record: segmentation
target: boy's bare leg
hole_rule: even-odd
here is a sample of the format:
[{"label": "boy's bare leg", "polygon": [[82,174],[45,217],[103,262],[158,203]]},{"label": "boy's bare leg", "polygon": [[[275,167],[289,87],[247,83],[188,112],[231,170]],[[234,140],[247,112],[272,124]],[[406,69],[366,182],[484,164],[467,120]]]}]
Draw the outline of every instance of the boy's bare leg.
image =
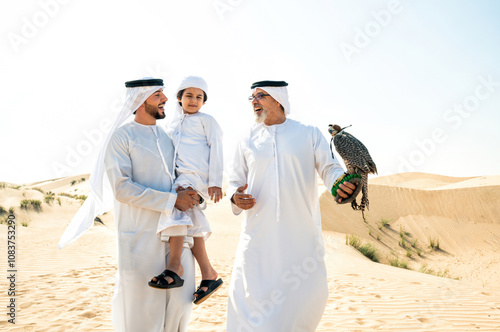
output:
[{"label": "boy's bare leg", "polygon": [[[170,255],[168,264],[166,269],[174,272],[181,277],[183,274],[183,268],[181,262],[181,257],[183,249],[184,236],[174,236],[169,238],[170,248]],[[165,279],[168,283],[172,283],[173,279],[167,276]],[[156,282],[157,281],[155,277],[153,277],[152,281]]]},{"label": "boy's bare leg", "polygon": [[[203,237],[194,237],[194,244],[191,250],[199,265],[202,276],[202,280],[217,280],[218,274],[212,266],[209,260],[206,249],[205,245],[205,241]],[[200,288],[204,291],[207,291],[207,287]],[[197,297],[196,293],[194,297]]]}]

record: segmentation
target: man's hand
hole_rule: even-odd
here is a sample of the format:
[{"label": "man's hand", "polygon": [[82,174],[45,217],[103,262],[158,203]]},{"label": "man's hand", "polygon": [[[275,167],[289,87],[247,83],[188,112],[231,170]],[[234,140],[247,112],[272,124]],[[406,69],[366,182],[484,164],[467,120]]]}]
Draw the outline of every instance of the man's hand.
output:
[{"label": "man's hand", "polygon": [[347,181],[342,184],[339,185],[339,189],[337,189],[337,196],[338,194],[341,198],[339,200],[339,204],[342,200],[342,198],[348,198],[354,191],[356,187],[356,185]]},{"label": "man's hand", "polygon": [[256,200],[250,195],[244,193],[248,186],[246,183],[243,187],[238,188],[236,193],[232,196],[231,201],[238,207],[244,210],[246,210],[250,209],[256,204]]},{"label": "man's hand", "polygon": [[196,191],[191,189],[183,189],[177,191],[177,197],[175,205],[175,209],[176,208],[181,211],[185,211],[199,204],[200,200],[200,197]]},{"label": "man's hand", "polygon": [[215,187],[209,187],[208,189],[208,193],[212,201],[214,201],[214,203],[216,203],[222,199],[222,189],[219,187]]}]

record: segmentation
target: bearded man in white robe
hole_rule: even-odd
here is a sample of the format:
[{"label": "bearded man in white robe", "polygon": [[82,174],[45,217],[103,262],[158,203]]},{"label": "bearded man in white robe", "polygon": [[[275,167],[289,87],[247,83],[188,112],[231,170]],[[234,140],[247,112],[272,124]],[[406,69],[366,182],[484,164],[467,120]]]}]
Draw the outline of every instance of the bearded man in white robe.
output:
[{"label": "bearded man in white robe", "polygon": [[118,236],[118,278],[113,303],[113,324],[118,331],[181,331],[187,328],[194,289],[194,264],[190,248],[192,243],[185,243],[181,259],[184,266],[185,282],[184,287],[162,292],[149,287],[147,283],[151,276],[164,268],[169,255],[169,245],[157,238],[156,231],[161,213],[171,214],[174,206],[181,210],[187,210],[200,202],[195,191],[173,191],[174,158],[174,148],[171,140],[163,130],[156,125],[156,120],[165,118],[164,107],[167,99],[160,88],[152,93],[136,111],[135,120],[117,129],[110,141],[106,155],[105,162],[108,176],[116,198],[115,217]]},{"label": "bearded man in white robe", "polygon": [[[163,81],[159,79],[143,79],[126,82],[127,96],[125,103],[104,143],[89,180],[91,189],[89,196],[68,226],[60,240],[58,247],[62,248],[77,239],[92,227],[95,216],[109,210],[111,206],[112,195],[107,195],[105,175],[107,174],[114,198],[114,211],[117,234],[118,260],[118,268],[113,303],[112,321],[115,331],[124,332],[159,332],[186,331],[192,308],[193,294],[195,290],[195,274],[194,261],[191,250],[192,238],[186,238],[182,251],[181,261],[184,268],[184,286],[167,291],[159,291],[148,286],[148,282],[151,276],[161,270],[167,265],[170,255],[169,244],[161,241],[156,234],[159,217],[168,217],[174,208],[184,211],[200,203],[200,198],[195,190],[186,190],[176,193],[173,187],[174,173],[174,149],[172,141],[162,129],[156,125],[156,120],[165,118],[164,106],[167,100],[163,92]],[[134,113],[134,120],[118,127]]]},{"label": "bearded man in white robe", "polygon": [[[253,126],[246,137],[238,144],[230,175],[227,196],[231,198],[233,213],[238,214],[245,210],[242,229],[233,269],[229,293],[227,331],[289,332],[315,331],[326,306],[328,296],[327,273],[325,265],[316,174],[318,173],[327,187],[331,189],[334,183],[344,172],[337,160],[333,159],[328,143],[318,128],[304,125],[286,117],[290,111],[286,81],[263,81],[253,83],[251,100],[257,124]],[[346,199],[356,186],[347,182],[337,192]]]}]

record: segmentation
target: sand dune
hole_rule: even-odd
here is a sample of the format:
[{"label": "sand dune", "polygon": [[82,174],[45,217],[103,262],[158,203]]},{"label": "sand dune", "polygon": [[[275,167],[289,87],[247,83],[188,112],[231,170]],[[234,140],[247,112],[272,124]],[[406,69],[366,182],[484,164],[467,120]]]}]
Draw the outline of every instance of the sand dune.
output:
[{"label": "sand dune", "polygon": [[[495,184],[499,177],[454,178],[418,173],[400,174],[389,177],[376,178],[369,185],[370,211],[366,213],[367,223],[363,222],[360,213],[353,211],[348,205],[334,205],[330,193],[324,193],[321,197],[323,229],[348,234],[354,234],[374,243],[380,250],[384,258],[398,256],[404,258],[407,250],[400,246],[400,231],[407,233],[406,242],[412,255],[409,261],[417,271],[423,263],[440,270],[448,269],[452,276],[466,280],[494,284],[500,275],[500,190],[500,184]],[[431,180],[431,190],[409,188],[409,183],[418,183]],[[429,248],[430,239],[439,239],[441,250],[436,251]],[[380,227],[382,220],[389,220],[390,227]],[[484,183],[485,179],[491,178],[491,183]],[[402,179],[401,185],[396,185],[398,179]],[[419,248],[422,252],[422,258],[417,253]],[[438,185],[447,189],[437,190]],[[416,241],[416,249],[410,246]],[[460,183],[465,183],[464,187],[457,186]],[[450,188],[452,184],[457,187]]]},{"label": "sand dune", "polygon": [[[406,173],[372,179],[369,186],[370,206],[366,222],[348,206],[335,204],[327,191],[320,198],[322,213],[330,295],[325,312],[317,331],[500,331],[500,289],[497,285],[500,275],[500,182],[498,176],[455,178],[419,173]],[[88,190],[88,175],[34,183],[15,189],[10,188],[0,189],[0,204],[5,208],[14,207],[17,221],[27,221],[27,227],[17,226],[18,305],[17,322],[15,328],[4,320],[0,320],[0,330],[21,331],[111,331],[111,300],[116,269],[116,239],[112,212],[102,216],[104,225],[97,225],[76,242],[61,251],[55,247],[65,227],[82,202],[73,195],[85,195]],[[193,310],[190,331],[224,331],[227,305],[227,290],[239,234],[241,217],[232,215],[229,201],[225,198],[220,204],[208,206],[207,214],[215,231],[207,243],[209,254],[225,284],[213,297]],[[372,262],[344,242],[346,234],[353,234],[376,246],[383,264],[395,257],[407,261],[412,271]],[[38,212],[18,209],[21,199],[45,199],[42,192],[29,187],[68,195],[60,196],[61,206],[54,200],[50,205],[42,202],[42,210]],[[423,264],[437,273],[447,271],[450,279],[417,272]],[[0,249],[5,252],[7,230],[6,225],[0,225]],[[439,238],[440,250],[429,248],[429,238]],[[404,235],[408,248],[400,247],[400,230]],[[382,219],[389,220],[389,226],[379,228]],[[0,269],[7,271],[6,260],[1,260]],[[8,282],[2,277],[0,287],[5,290]],[[2,292],[2,303],[8,301],[6,293]],[[412,257],[406,257],[406,248],[412,253]]]},{"label": "sand dune", "polygon": [[452,177],[433,174],[413,172],[402,173],[386,176],[380,176],[369,180],[370,184],[381,185],[385,185],[399,187],[405,187],[417,189],[428,189],[469,180],[475,177]]},{"label": "sand dune", "polygon": [[455,189],[488,186],[496,186],[500,185],[500,175],[469,177],[451,177],[425,173],[415,173],[403,173],[387,176],[381,176],[370,180],[370,184],[375,185],[382,185],[427,190],[434,190]]},{"label": "sand dune", "polygon": [[344,245],[342,234],[327,234],[328,249],[326,259],[329,269],[330,296],[327,308],[318,330],[327,331],[442,331],[451,330],[458,331],[487,330],[492,331],[500,327],[499,302],[499,288],[492,291],[477,284],[432,276],[372,262],[359,255],[353,248]]}]

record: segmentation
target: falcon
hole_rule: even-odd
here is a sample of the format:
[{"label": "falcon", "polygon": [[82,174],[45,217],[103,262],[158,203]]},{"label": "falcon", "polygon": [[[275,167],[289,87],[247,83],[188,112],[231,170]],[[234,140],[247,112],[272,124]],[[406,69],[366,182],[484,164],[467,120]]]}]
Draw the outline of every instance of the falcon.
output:
[{"label": "falcon", "polygon": [[[351,126],[342,128],[338,125],[330,125],[328,130],[331,135],[336,150],[343,160],[345,164],[347,171],[344,176],[335,183],[334,188],[344,181],[349,181],[357,184],[356,190],[351,197],[340,203],[346,203],[350,202],[353,209],[362,211],[364,220],[364,210],[369,208],[368,191],[368,173],[376,174],[377,170],[376,166],[364,144],[352,135],[343,130]],[[362,196],[360,206],[356,202],[356,197],[360,190],[362,191]],[[340,197],[336,196],[336,188],[335,193],[337,203]],[[335,192],[332,187],[332,194]]]}]

